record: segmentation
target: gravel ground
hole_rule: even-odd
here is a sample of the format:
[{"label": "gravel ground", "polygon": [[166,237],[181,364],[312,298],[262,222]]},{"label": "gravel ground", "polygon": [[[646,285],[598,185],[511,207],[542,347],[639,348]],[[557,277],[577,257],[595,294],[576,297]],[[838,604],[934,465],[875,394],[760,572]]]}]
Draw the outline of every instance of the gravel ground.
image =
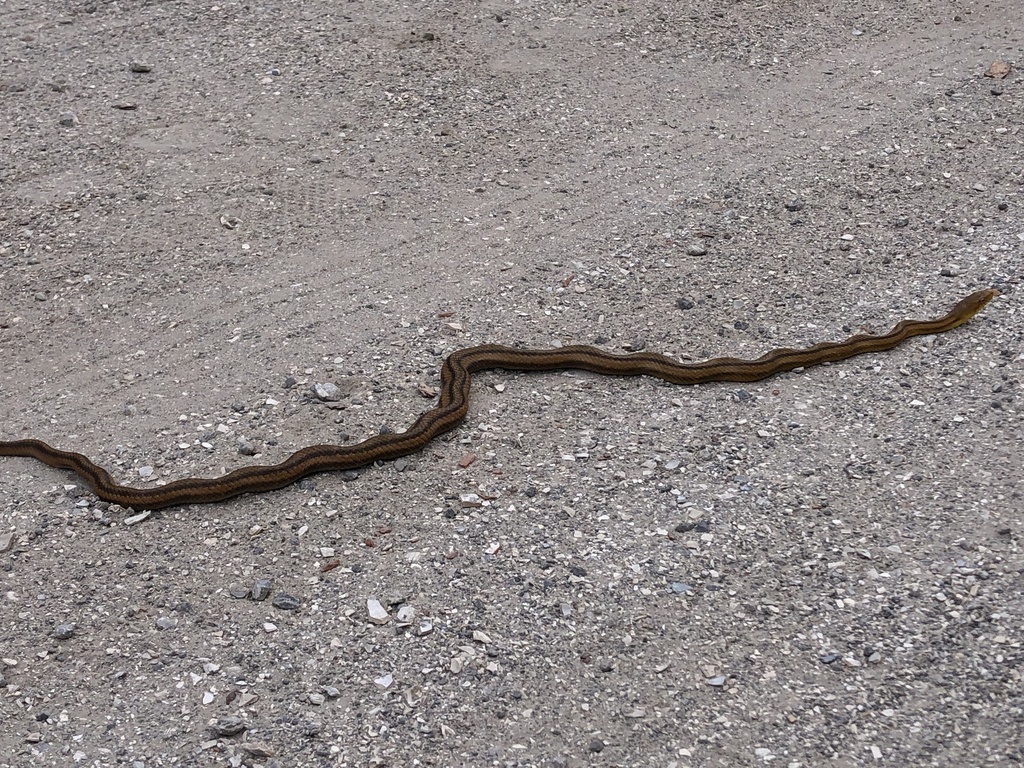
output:
[{"label": "gravel ground", "polygon": [[[156,513],[133,525],[129,511],[99,503],[68,474],[19,458],[0,462],[0,767],[29,766],[789,766],[1007,766],[1024,762],[1021,362],[1024,354],[1020,277],[1024,260],[1024,89],[1020,73],[985,78],[992,62],[1022,63],[1024,20],[1014,2],[767,3],[529,2],[219,4],[0,0],[0,385],[3,439],[32,436],[90,455],[124,480],[142,485],[277,460],[304,444],[351,441],[407,425],[424,409],[446,353],[482,341],[535,347],[594,342],[614,352],[643,348],[691,359],[762,354],[943,313],[966,293],[991,285],[1003,293],[966,327],[891,351],[759,382],[688,387],[578,373],[479,375],[467,423],[420,454],[351,474],[320,475],[278,492]],[[315,398],[312,384],[338,385],[335,403]]]}]

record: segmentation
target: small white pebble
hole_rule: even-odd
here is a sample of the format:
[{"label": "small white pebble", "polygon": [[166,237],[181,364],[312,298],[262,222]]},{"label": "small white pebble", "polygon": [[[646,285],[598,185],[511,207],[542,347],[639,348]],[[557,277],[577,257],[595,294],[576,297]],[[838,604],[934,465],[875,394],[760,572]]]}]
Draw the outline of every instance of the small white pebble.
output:
[{"label": "small white pebble", "polygon": [[382,625],[386,623],[390,620],[390,616],[378,600],[371,598],[366,601],[369,620],[375,624]]},{"label": "small white pebble", "polygon": [[406,625],[411,624],[415,617],[415,610],[412,606],[404,605],[398,611],[396,617],[397,623]]}]

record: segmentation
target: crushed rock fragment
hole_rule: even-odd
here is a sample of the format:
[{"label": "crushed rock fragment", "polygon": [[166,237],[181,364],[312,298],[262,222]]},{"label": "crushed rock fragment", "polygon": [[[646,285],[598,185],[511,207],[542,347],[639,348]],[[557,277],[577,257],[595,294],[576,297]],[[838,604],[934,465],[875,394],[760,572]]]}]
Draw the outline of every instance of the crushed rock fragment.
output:
[{"label": "crushed rock fragment", "polygon": [[272,588],[272,582],[268,579],[259,579],[255,581],[251,591],[253,601],[263,601],[268,597]]},{"label": "crushed rock fragment", "polygon": [[335,402],[340,400],[342,396],[340,388],[336,384],[329,382],[313,383],[312,390],[318,399],[325,402]]},{"label": "crushed rock fragment", "polygon": [[131,516],[125,517],[123,522],[125,526],[131,526],[141,522],[149,518],[152,513],[150,510],[143,510],[143,511]]},{"label": "crushed rock fragment", "polygon": [[378,600],[374,598],[369,598],[366,602],[368,615],[370,622],[379,625],[387,624],[391,617]]},{"label": "crushed rock fragment", "polygon": [[240,744],[240,749],[247,755],[252,758],[268,758],[276,755],[276,750],[270,745],[264,742],[253,741]]},{"label": "crushed rock fragment", "polygon": [[241,717],[235,716],[226,716],[211,720],[208,725],[208,729],[212,735],[219,737],[224,737],[236,735],[246,730],[247,726]]},{"label": "crushed rock fragment", "polygon": [[272,600],[272,606],[281,610],[291,611],[298,610],[301,604],[299,599],[287,593],[278,593]]},{"label": "crushed rock fragment", "polygon": [[414,607],[406,605],[399,609],[396,615],[396,621],[398,626],[409,626],[414,621],[416,614]]}]

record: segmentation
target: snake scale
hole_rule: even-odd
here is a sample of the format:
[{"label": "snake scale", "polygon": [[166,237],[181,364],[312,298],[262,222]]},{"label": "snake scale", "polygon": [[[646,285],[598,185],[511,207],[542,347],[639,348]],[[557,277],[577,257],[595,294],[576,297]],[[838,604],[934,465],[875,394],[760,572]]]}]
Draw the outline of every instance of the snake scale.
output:
[{"label": "snake scale", "polygon": [[108,472],[80,453],[59,450],[38,439],[0,441],[0,456],[30,457],[54,468],[70,470],[82,477],[100,499],[138,510],[155,509],[188,504],[218,502],[238,495],[279,489],[313,473],[354,469],[374,462],[394,459],[420,450],[438,436],[455,428],[467,414],[472,373],[492,369],[531,371],[579,369],[612,376],[651,376],[680,386],[720,381],[745,382],[760,380],[781,372],[891,349],[912,337],[946,332],[969,320],[999,293],[993,289],[983,289],[961,300],[943,317],[927,320],[903,320],[885,335],[856,335],[840,342],[827,342],[803,349],[778,348],[756,359],[718,358],[696,363],[680,363],[658,353],[612,354],[591,346],[568,346],[552,349],[519,349],[490,343],[456,350],[443,362],[438,406],[420,415],[407,431],[373,436],[354,445],[314,445],[298,450],[278,464],[242,467],[218,478],[186,478],[149,488],[135,488],[117,483]]}]

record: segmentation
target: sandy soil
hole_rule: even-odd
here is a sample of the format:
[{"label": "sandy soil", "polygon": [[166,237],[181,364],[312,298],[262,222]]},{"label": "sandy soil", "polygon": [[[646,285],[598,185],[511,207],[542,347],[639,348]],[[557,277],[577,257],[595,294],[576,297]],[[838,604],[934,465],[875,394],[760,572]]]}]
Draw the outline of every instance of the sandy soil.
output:
[{"label": "sandy soil", "polygon": [[[1006,766],[1024,761],[1021,363],[1024,344],[1019,284],[1024,250],[1024,93],[1020,76],[983,77],[993,61],[1023,62],[1024,18],[1014,2],[769,3],[423,2],[212,3],[0,0],[0,439],[34,436],[89,456],[139,486],[277,460],[305,444],[349,442],[412,422],[449,351],[484,341],[536,347],[594,342],[613,352],[642,348],[691,359],[800,346],[941,313],[969,291],[995,285],[1003,294],[966,327],[879,354],[753,383],[685,387],[577,373],[480,375],[467,423],[420,454],[350,475],[320,475],[278,492],[155,513],[132,526],[128,511],[100,503],[69,474],[21,458],[0,459],[0,766],[789,766]],[[314,383],[338,384],[343,398],[330,406],[311,394]],[[370,599],[389,615],[372,623]]]}]

